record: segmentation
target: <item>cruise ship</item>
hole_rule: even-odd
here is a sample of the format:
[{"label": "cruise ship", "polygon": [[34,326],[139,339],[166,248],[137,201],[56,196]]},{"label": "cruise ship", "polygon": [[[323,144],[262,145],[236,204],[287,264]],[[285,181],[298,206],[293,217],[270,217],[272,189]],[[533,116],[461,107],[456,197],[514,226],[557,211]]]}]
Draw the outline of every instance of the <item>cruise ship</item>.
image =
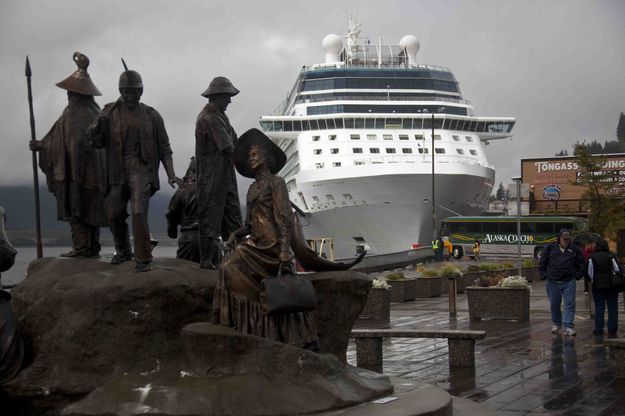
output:
[{"label": "cruise ship", "polygon": [[261,129],[285,151],[288,160],[280,175],[285,179],[292,202],[309,215],[304,231],[307,238],[332,238],[336,258],[351,258],[366,250],[370,256],[407,252],[421,245],[430,245],[433,233],[433,204],[437,220],[450,215],[475,215],[485,210],[493,186],[495,171],[487,159],[485,147],[490,141],[510,137],[516,119],[512,117],[475,117],[471,103],[462,96],[459,85],[451,71],[444,67],[418,63],[419,40],[413,35],[405,35],[397,45],[386,45],[363,36],[355,19],[350,18],[347,36],[327,35],[322,42],[326,62],[303,67],[286,98],[272,114],[260,118]]}]

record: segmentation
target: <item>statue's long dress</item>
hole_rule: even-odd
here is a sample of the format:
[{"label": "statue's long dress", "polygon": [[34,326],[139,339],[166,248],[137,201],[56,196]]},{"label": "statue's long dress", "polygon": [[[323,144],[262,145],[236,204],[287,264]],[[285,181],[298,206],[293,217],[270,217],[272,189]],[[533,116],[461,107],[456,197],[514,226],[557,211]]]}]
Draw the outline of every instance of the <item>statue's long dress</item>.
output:
[{"label": "statue's long dress", "polygon": [[317,340],[317,335],[313,312],[305,312],[263,316],[259,296],[261,288],[260,283],[266,276],[276,276],[280,266],[280,252],[290,252],[289,244],[291,228],[291,208],[285,181],[280,177],[269,175],[264,177],[258,177],[248,190],[246,226],[251,230],[251,238],[238,246],[230,257],[224,261],[219,269],[219,280],[215,290],[213,301],[213,322],[233,327],[240,332],[259,336],[300,347]]}]

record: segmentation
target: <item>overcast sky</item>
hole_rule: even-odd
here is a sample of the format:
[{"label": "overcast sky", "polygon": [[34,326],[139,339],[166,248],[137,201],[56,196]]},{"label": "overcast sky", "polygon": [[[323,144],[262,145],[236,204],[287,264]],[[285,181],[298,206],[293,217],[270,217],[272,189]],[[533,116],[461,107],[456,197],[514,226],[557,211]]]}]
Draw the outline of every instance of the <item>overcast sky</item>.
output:
[{"label": "overcast sky", "polygon": [[318,63],[325,59],[320,40],[328,33],[346,34],[348,13],[356,13],[364,35],[395,45],[404,34],[415,34],[421,42],[418,62],[450,67],[460,84],[464,97],[472,101],[476,115],[517,117],[513,140],[493,142],[487,149],[489,160],[497,169],[497,183],[520,173],[520,158],[550,156],[581,138],[601,140],[614,139],[618,116],[625,108],[625,0],[573,1],[434,0],[430,1],[252,1],[128,1],[0,0],[0,80],[2,87],[0,106],[0,186],[32,183],[31,156],[26,146],[30,136],[24,67],[25,55],[29,55],[33,72],[34,107],[38,139],[46,133],[66,105],[66,93],[53,85],[76,70],[71,58],[76,49],[91,58],[90,75],[104,96],[96,98],[101,106],[117,98],[117,79],[122,70],[120,56],[144,77],[144,101],[162,114],[172,143],[177,174],[182,177],[194,148],[194,122],[205,101],[200,95],[214,76],[225,75],[241,90],[227,111],[238,133],[257,126],[260,115],[270,114],[287,95],[302,65]]}]

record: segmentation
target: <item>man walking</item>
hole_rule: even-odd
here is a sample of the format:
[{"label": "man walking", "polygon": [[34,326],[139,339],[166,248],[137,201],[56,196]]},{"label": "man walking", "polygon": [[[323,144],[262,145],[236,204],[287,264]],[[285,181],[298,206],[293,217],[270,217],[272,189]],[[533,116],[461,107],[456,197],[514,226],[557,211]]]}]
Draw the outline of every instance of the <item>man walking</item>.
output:
[{"label": "man walking", "polygon": [[175,175],[170,144],[162,117],[155,109],[139,102],[143,91],[142,78],[138,72],[126,69],[119,78],[119,89],[121,96],[116,102],[107,104],[96,120],[89,129],[93,147],[105,149],[107,166],[107,193],[105,199],[105,210],[110,227],[113,234],[116,252],[110,264],[119,264],[132,259],[127,221],[127,205],[130,200],[134,241],[135,272],[149,271],[152,250],[148,221],[149,198],[159,189],[159,162],[164,165],[170,186],[182,186],[182,180]]},{"label": "man walking", "polygon": [[[557,241],[547,246],[542,252],[539,265],[539,269],[542,279],[547,281],[547,294],[550,302],[552,325],[552,333],[558,334],[563,323],[565,328],[564,335],[575,336],[574,323],[575,310],[576,282],[584,275],[584,260],[582,251],[576,246],[571,244],[571,233],[566,229],[562,229],[558,235]],[[564,315],[562,317],[561,304],[564,298]]]},{"label": "man walking", "polygon": [[208,98],[209,102],[198,115],[195,132],[196,142],[196,167],[198,198],[198,210],[201,268],[216,269],[221,261],[221,245],[220,238],[225,239],[234,231],[241,227],[242,221],[235,173],[232,155],[237,136],[225,113],[232,97],[240,93],[226,77],[216,77],[210,82],[208,89],[201,95]]},{"label": "man walking", "polygon": [[60,257],[98,257],[100,250],[99,236],[101,227],[106,225],[103,206],[105,187],[105,161],[103,152],[90,146],[87,131],[88,127],[97,118],[100,108],[93,98],[101,94],[92,81],[87,71],[90,59],[77,51],[72,57],[78,68],[74,73],[64,80],[56,84],[60,88],[67,90],[68,104],[47,135],[41,140],[32,140],[29,145],[31,150],[40,152],[39,166],[46,176],[49,191],[55,195],[57,206],[57,220],[69,222],[72,239],[72,250]]}]

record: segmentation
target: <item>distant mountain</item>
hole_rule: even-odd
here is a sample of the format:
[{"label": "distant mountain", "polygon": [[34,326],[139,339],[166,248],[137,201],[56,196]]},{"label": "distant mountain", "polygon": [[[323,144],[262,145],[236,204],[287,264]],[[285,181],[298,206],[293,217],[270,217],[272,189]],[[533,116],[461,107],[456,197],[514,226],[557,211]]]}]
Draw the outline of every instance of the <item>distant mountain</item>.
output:
[{"label": "distant mountain", "polygon": [[[20,186],[11,187],[7,186],[0,186],[0,206],[4,207],[7,213],[7,229],[35,229],[35,224],[34,191],[32,187]],[[165,213],[172,194],[169,189],[159,191],[150,199],[149,216],[150,229],[152,233],[161,234],[166,233],[166,226]],[[54,197],[45,186],[40,188],[41,220],[42,229],[53,230],[68,230],[67,224],[56,220],[57,216],[56,201]]]}]

